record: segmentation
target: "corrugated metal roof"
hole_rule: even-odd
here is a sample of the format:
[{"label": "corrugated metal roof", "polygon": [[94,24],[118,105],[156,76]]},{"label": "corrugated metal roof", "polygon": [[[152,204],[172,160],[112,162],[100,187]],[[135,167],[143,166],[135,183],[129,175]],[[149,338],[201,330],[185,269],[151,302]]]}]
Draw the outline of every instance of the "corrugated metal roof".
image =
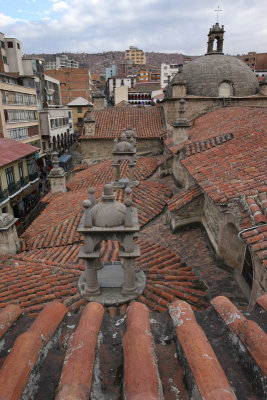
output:
[{"label": "corrugated metal roof", "polygon": [[0,138],[0,167],[8,164],[21,158],[23,158],[40,150],[40,149],[34,146],[33,146],[13,140],[5,138]]}]

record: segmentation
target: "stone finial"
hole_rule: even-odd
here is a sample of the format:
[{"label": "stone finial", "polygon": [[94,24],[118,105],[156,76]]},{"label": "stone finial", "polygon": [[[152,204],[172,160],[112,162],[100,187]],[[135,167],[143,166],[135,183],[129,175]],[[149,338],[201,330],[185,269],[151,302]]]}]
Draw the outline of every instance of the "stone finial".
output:
[{"label": "stone finial", "polygon": [[87,228],[91,228],[92,226],[92,219],[91,215],[90,208],[92,205],[90,201],[90,200],[85,199],[82,204],[85,210],[84,213],[84,227]]},{"label": "stone finial", "polygon": [[185,100],[183,99],[182,98],[179,102],[179,119],[184,119],[185,107]]},{"label": "stone finial", "polygon": [[115,197],[112,184],[105,184],[104,186],[104,190],[101,198],[103,202],[113,202],[115,199]]},{"label": "stone finial", "polygon": [[125,220],[125,225],[126,227],[130,227],[134,225],[133,224],[131,212],[132,199],[130,198],[126,198],[124,203],[126,207]]},{"label": "stone finial", "polygon": [[94,105],[90,104],[86,113],[83,119],[84,127],[84,132],[85,136],[94,136],[95,132],[95,118],[92,116],[93,106]]},{"label": "stone finial", "polygon": [[94,188],[90,187],[92,188],[89,188],[88,192],[90,197],[91,207],[93,207],[96,203],[95,192]]},{"label": "stone finial", "polygon": [[66,176],[65,178],[66,173],[63,168],[59,167],[59,163],[58,154],[57,152],[53,152],[52,155],[53,168],[52,168],[48,177],[50,181],[52,194],[61,193],[63,193],[67,191],[66,186]]},{"label": "stone finial", "polygon": [[13,217],[13,215],[6,213],[1,213],[0,218],[0,254],[15,254],[20,250],[20,246],[16,228],[15,224],[18,219]]},{"label": "stone finial", "polygon": [[173,143],[174,145],[178,145],[186,141],[189,137],[189,130],[191,126],[190,125],[188,120],[184,117],[185,109],[185,101],[186,100],[182,99],[179,102],[179,115],[173,123],[172,125],[173,127]]},{"label": "stone finial", "polygon": [[128,197],[129,199],[132,193],[132,189],[130,187],[128,187],[126,188],[125,189],[126,200]]}]

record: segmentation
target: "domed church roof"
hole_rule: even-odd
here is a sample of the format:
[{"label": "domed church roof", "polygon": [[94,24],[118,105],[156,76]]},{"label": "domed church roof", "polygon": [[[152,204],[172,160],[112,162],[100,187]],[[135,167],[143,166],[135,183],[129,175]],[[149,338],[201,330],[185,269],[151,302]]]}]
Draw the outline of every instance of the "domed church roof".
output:
[{"label": "domed church roof", "polygon": [[259,88],[258,81],[252,70],[242,61],[234,57],[220,54],[210,54],[198,58],[184,66],[183,71],[183,75],[187,82],[187,94],[189,95],[215,97],[219,96],[219,86],[225,82],[229,84],[232,88],[232,95],[239,97],[254,95],[258,92]]},{"label": "domed church roof", "polygon": [[[232,56],[223,55],[224,25],[220,27],[217,22],[210,30],[208,36],[208,41],[207,54],[197,58],[184,66],[183,71],[179,70],[174,77],[166,89],[166,98],[173,97],[173,91],[171,87],[184,83],[186,86],[186,95],[214,97],[225,97],[234,96],[241,97],[255,95],[259,90],[258,80],[252,70],[242,61]],[[216,49],[213,46],[217,43]]]}]

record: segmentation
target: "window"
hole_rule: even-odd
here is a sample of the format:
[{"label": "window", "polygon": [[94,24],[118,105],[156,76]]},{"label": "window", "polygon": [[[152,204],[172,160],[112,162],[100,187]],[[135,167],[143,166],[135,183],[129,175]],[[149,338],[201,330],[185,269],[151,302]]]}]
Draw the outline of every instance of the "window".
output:
[{"label": "window", "polygon": [[4,41],[1,41],[1,48],[5,49],[5,45]]},{"label": "window", "polygon": [[71,112],[70,111],[68,112],[69,118],[71,118]]},{"label": "window", "polygon": [[17,48],[20,49],[20,45],[17,41]]},{"label": "window", "polygon": [[35,158],[29,158],[31,159],[27,159],[27,163],[28,171],[29,176],[36,175],[34,174],[38,171],[36,171],[36,167]]},{"label": "window", "polygon": [[78,118],[78,124],[82,124],[83,122],[83,118]]},{"label": "window", "polygon": [[77,112],[80,113],[82,113],[82,106],[78,106],[77,108]]},{"label": "window", "polygon": [[14,184],[15,180],[14,182],[14,175],[13,166],[6,168],[5,173],[6,171],[6,177],[8,186],[9,185]]},{"label": "window", "polygon": [[28,137],[28,133],[27,128],[17,128],[13,129],[8,129],[7,132],[7,136],[9,139],[18,140],[24,139]]},{"label": "window", "polygon": [[13,42],[8,41],[7,44],[8,44],[8,48],[13,48]]},{"label": "window", "polygon": [[20,179],[23,178],[23,164],[24,163],[20,162],[18,164],[19,175]]},{"label": "window", "polygon": [[5,64],[9,63],[7,61],[7,57],[5,56],[3,56],[3,60],[4,64]]},{"label": "window", "polygon": [[55,120],[53,119],[50,120],[50,125],[51,129],[55,128]]}]

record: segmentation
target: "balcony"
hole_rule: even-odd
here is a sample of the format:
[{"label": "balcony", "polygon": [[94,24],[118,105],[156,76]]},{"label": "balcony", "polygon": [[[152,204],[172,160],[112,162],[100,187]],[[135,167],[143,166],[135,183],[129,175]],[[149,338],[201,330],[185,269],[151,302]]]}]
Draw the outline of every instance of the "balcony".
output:
[{"label": "balcony", "polygon": [[29,174],[29,180],[32,181],[36,180],[39,176],[37,171],[31,174]]},{"label": "balcony", "polygon": [[20,182],[22,187],[27,185],[29,182],[29,178],[27,175],[26,177],[22,177],[20,178]]},{"label": "balcony", "polygon": [[2,190],[0,190],[0,203],[7,199],[9,195],[8,190],[6,189]]},{"label": "balcony", "polygon": [[18,181],[16,183],[14,182],[9,184],[8,187],[8,192],[11,197],[14,193],[15,193],[19,191],[21,188],[21,183],[22,182]]}]

